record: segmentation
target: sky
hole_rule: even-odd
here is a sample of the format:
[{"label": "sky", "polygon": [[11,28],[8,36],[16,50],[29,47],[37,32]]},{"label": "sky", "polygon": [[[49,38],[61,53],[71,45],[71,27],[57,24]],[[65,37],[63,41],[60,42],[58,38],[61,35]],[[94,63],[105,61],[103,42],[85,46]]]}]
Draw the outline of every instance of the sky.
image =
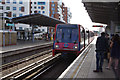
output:
[{"label": "sky", "polygon": [[72,13],[72,17],[70,23],[73,24],[79,24],[86,28],[88,28],[90,30],[97,30],[100,28],[94,28],[91,26],[98,23],[93,23],[90,18],[86,10],[85,11],[84,3],[83,5],[82,0],[61,0],[64,2],[65,6],[70,8],[70,12]]}]

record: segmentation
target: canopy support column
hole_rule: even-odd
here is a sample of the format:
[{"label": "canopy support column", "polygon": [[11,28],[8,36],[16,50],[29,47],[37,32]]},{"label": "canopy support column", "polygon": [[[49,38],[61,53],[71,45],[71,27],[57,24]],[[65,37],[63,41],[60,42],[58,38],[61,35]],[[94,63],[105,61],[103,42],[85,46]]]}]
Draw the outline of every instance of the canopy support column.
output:
[{"label": "canopy support column", "polygon": [[32,26],[32,42],[34,42],[34,25],[29,24],[31,25],[29,26]]}]

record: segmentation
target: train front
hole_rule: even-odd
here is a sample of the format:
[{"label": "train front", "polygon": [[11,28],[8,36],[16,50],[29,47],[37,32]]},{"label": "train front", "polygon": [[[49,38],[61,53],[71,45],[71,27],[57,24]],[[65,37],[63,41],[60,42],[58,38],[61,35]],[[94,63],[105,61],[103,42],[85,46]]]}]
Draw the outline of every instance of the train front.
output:
[{"label": "train front", "polygon": [[80,40],[79,36],[80,38],[79,29],[78,25],[68,24],[60,24],[56,26],[56,30],[54,39],[53,50],[53,56],[58,53],[67,54],[72,54],[70,53],[77,55],[79,53],[80,49],[80,42],[79,38]]}]

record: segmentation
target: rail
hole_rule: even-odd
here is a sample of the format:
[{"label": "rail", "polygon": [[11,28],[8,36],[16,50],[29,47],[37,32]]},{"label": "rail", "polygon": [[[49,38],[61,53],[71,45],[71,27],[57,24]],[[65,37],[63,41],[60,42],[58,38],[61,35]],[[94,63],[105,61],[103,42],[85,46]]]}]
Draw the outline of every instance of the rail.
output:
[{"label": "rail", "polygon": [[22,59],[17,60],[10,63],[5,64],[1,66],[0,65],[0,69],[5,70],[6,69],[14,66],[22,63],[33,59],[37,57],[39,57],[47,53],[52,52],[52,49],[50,49],[50,50],[42,52],[38,54],[33,55],[28,57],[26,57]]},{"label": "rail", "polygon": [[36,68],[41,66],[42,69],[44,67],[44,63],[45,64],[55,58],[59,56],[61,54],[59,54],[54,57],[51,56],[53,55],[47,54],[47,57],[44,58],[38,61],[31,64],[16,71],[1,78],[2,80],[11,79],[16,79],[25,74],[35,69]]}]

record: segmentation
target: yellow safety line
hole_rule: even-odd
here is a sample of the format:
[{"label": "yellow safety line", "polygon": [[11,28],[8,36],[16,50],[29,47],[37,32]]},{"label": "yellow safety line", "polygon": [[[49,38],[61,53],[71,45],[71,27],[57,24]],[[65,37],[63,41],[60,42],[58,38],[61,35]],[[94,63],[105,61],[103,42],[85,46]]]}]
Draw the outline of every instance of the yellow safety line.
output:
[{"label": "yellow safety line", "polygon": [[84,56],[82,60],[79,64],[76,69],[73,73],[70,78],[73,78],[77,71],[79,67],[82,63],[88,53],[90,49],[89,49],[85,55]]}]

